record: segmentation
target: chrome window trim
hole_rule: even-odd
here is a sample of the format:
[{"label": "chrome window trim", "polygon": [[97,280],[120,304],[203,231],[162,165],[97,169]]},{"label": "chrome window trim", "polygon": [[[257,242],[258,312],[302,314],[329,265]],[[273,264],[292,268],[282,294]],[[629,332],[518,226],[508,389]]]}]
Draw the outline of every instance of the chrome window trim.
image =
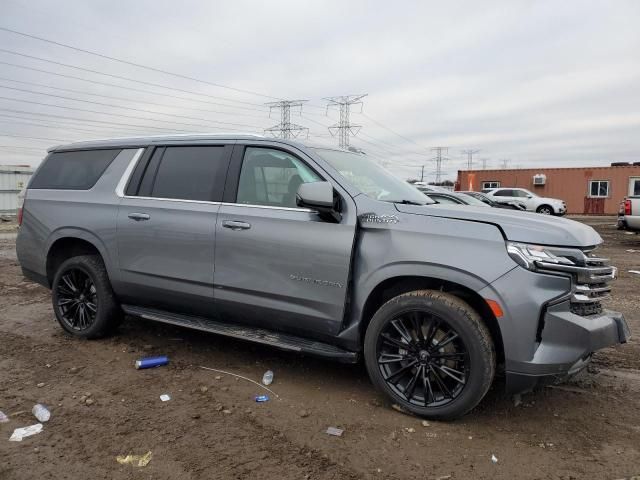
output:
[{"label": "chrome window trim", "polygon": [[226,206],[234,206],[254,208],[267,209],[275,210],[294,211],[313,213],[318,213],[314,210],[306,208],[290,207],[282,207],[263,205],[238,203],[222,202],[221,205]]},{"label": "chrome window trim", "polygon": [[115,192],[118,197],[122,198],[161,201],[188,203],[214,205],[236,206],[265,209],[316,213],[315,210],[305,208],[285,207],[281,207],[262,205],[220,202],[183,199],[140,196],[133,196],[125,195],[124,191],[137,164],[146,148],[139,148],[129,163],[116,187]]},{"label": "chrome window trim", "polygon": [[139,148],[129,163],[116,187],[115,192],[118,197],[123,198],[125,197],[124,190],[134,170],[145,149],[146,148]]}]

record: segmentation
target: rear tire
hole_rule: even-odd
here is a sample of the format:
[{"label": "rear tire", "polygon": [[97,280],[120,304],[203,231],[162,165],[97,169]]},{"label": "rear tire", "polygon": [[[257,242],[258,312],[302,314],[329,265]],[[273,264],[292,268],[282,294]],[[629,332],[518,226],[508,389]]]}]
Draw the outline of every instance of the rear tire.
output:
[{"label": "rear tire", "polygon": [[555,212],[554,211],[552,207],[548,205],[542,205],[537,208],[536,212],[541,214],[548,215],[554,215]]},{"label": "rear tire", "polygon": [[63,262],[57,270],[52,283],[52,294],[53,310],[58,321],[64,330],[73,336],[90,339],[104,337],[116,328],[122,321],[123,313],[115,297],[103,261],[99,255],[83,255],[70,258]]},{"label": "rear tire", "polygon": [[494,347],[489,331],[476,311],[463,301],[451,294],[430,290],[421,290],[400,295],[388,301],[374,315],[367,329],[365,337],[364,354],[367,370],[374,385],[394,402],[410,412],[426,418],[445,420],[461,417],[475,407],[486,394],[494,378],[496,358]]}]

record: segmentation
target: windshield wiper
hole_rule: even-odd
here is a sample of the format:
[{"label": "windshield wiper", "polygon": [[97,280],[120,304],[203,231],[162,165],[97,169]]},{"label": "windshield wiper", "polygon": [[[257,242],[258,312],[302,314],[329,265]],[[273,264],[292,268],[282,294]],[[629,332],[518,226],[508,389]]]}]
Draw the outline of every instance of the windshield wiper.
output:
[{"label": "windshield wiper", "polygon": [[394,201],[393,203],[397,203],[411,205],[418,205],[423,206],[427,204],[427,202],[422,203],[417,201],[403,199],[403,200]]}]

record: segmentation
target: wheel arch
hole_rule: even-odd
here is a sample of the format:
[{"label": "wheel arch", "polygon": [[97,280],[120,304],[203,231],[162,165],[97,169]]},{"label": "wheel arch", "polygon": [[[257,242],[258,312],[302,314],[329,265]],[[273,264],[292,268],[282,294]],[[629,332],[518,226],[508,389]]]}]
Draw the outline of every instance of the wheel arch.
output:
[{"label": "wheel arch", "polygon": [[536,208],[536,212],[539,213],[542,208],[547,207],[551,210],[552,214],[555,214],[556,212],[555,208],[550,204],[547,203],[543,203]]},{"label": "wheel arch", "polygon": [[105,264],[105,266],[109,271],[109,257],[106,249],[100,240],[94,235],[88,231],[76,229],[63,229],[56,232],[50,237],[46,251],[46,276],[50,287],[57,268],[67,259],[75,256],[84,255],[99,255]]},{"label": "wheel arch", "polygon": [[472,286],[464,282],[456,281],[440,277],[420,275],[400,275],[387,278],[378,283],[370,292],[364,303],[359,324],[359,336],[362,342],[368,326],[375,312],[385,303],[396,296],[416,290],[435,290],[449,293],[469,304],[478,313],[489,330],[496,350],[498,364],[504,363],[504,346],[500,327],[497,318],[485,300],[476,292],[480,289],[477,285]]}]

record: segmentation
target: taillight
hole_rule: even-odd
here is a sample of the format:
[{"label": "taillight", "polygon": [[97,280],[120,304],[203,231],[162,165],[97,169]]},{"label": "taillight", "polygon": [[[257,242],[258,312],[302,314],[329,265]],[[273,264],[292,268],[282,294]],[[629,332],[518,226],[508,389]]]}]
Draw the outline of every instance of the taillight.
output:
[{"label": "taillight", "polygon": [[17,218],[18,226],[21,226],[23,219],[23,207],[19,207],[17,211]]},{"label": "taillight", "polygon": [[626,199],[624,203],[624,212],[625,216],[631,216],[632,214],[632,204],[630,199]]}]

